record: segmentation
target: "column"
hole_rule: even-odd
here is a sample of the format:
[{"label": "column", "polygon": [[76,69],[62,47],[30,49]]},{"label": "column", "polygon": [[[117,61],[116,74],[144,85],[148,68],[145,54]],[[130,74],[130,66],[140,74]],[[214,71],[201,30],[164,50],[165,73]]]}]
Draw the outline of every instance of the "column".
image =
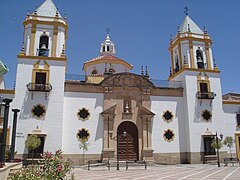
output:
[{"label": "column", "polygon": [[0,163],[1,161],[4,166],[5,164],[5,158],[6,146],[7,130],[8,124],[9,108],[10,104],[12,101],[12,99],[3,99],[4,104],[5,102],[4,115],[3,127],[2,136],[2,144],[1,151],[2,149],[0,156]]},{"label": "column", "polygon": [[14,114],[13,122],[12,133],[11,149],[10,150],[10,162],[14,162],[14,159],[15,145],[16,132],[17,120],[18,111],[19,112],[21,111],[18,109],[12,109],[12,110]]}]

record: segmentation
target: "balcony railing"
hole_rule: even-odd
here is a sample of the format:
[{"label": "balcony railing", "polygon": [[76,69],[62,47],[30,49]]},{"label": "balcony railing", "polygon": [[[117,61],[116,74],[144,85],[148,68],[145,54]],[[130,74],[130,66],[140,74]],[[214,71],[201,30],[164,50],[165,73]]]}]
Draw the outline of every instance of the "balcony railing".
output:
[{"label": "balcony railing", "polygon": [[27,85],[27,89],[30,91],[35,91],[46,92],[50,92],[52,89],[52,85],[50,84],[42,84],[30,83],[28,84]]},{"label": "balcony railing", "polygon": [[196,97],[199,99],[214,99],[216,95],[215,93],[211,92],[197,92]]}]

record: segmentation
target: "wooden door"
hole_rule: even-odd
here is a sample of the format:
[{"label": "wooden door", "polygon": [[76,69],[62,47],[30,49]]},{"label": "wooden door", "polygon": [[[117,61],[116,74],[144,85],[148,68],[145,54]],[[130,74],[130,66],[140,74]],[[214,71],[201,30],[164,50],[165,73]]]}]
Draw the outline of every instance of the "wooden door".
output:
[{"label": "wooden door", "polygon": [[127,121],[122,123],[121,123],[118,128],[118,152],[119,160],[131,160],[135,161],[139,159],[138,154],[138,131],[136,126],[134,123]]}]

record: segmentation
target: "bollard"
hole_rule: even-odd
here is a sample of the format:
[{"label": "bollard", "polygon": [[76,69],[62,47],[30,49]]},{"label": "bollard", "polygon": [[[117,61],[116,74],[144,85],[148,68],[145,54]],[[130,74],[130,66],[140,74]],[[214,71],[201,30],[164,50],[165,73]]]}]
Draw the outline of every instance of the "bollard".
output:
[{"label": "bollard", "polygon": [[90,170],[90,161],[88,161],[88,170]]},{"label": "bollard", "polygon": [[107,163],[108,170],[110,170],[110,162],[108,160]]}]

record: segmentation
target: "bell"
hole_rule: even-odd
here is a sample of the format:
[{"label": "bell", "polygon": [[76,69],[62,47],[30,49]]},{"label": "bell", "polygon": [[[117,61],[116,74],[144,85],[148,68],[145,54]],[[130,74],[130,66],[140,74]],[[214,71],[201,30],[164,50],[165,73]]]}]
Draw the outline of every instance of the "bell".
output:
[{"label": "bell", "polygon": [[197,58],[197,62],[203,62],[201,57],[199,55]]},{"label": "bell", "polygon": [[46,44],[43,43],[41,46],[41,50],[46,50],[47,48],[46,49]]}]

